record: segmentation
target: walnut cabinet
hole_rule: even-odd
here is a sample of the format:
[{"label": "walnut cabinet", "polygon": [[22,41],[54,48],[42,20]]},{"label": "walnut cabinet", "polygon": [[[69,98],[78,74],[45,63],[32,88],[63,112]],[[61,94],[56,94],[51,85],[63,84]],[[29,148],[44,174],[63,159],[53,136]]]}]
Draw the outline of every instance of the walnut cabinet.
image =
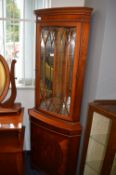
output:
[{"label": "walnut cabinet", "polygon": [[80,170],[80,175],[90,175],[88,174],[95,175],[115,175],[116,173],[116,100],[98,100],[100,101],[95,101],[89,105],[88,115],[86,128],[85,131],[84,145],[83,149],[81,165]]},{"label": "walnut cabinet", "polygon": [[51,175],[74,175],[76,171],[80,137],[81,133],[81,128],[79,120],[80,116],[81,105],[83,89],[84,75],[87,51],[88,43],[88,38],[90,26],[90,21],[92,10],[91,8],[75,7],[67,7],[63,8],[55,8],[35,10],[36,20],[36,65],[35,98],[35,106],[33,109],[29,109],[29,113],[31,126],[31,160],[33,167],[37,169],[41,169]]}]

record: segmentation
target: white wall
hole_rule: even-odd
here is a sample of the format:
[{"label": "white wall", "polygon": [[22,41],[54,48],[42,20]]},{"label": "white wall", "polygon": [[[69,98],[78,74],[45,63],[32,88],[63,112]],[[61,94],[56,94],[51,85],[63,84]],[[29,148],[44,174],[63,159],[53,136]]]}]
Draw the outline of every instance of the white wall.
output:
[{"label": "white wall", "polygon": [[105,98],[116,99],[116,0],[110,0],[108,3],[107,10],[107,14],[105,26],[104,39],[102,51],[100,66],[99,71],[99,76],[98,83],[97,87],[96,98]]},{"label": "white wall", "polygon": [[116,15],[115,11],[116,7],[116,1],[114,0],[102,0],[98,1],[94,0],[86,0],[85,2],[85,6],[93,7],[93,13],[91,21],[91,27],[89,45],[87,62],[84,89],[83,103],[81,113],[81,121],[82,125],[84,125],[86,121],[86,117],[88,102],[92,101],[95,99],[106,99],[108,98],[113,99],[111,98],[116,99],[116,75],[115,77],[116,71],[116,60],[115,56],[116,46],[116,37],[115,33],[116,25]]},{"label": "white wall", "polygon": [[115,54],[116,50],[116,36],[115,32],[116,26],[116,1],[114,0],[85,0],[85,6],[88,6],[94,8],[91,23],[91,27],[89,45],[87,63],[86,70],[86,74],[84,88],[83,102],[81,112],[81,124],[83,128],[83,130],[81,140],[81,144],[80,155],[82,150],[83,144],[83,134],[86,122],[87,115],[88,103],[96,99],[116,99],[116,58]]},{"label": "white wall", "polygon": [[30,150],[30,123],[29,119],[28,110],[29,108],[33,108],[34,106],[34,89],[30,89],[18,88],[17,92],[17,96],[16,100],[17,102],[21,102],[22,103],[22,107],[26,108],[24,110],[24,119],[23,123],[25,127],[25,133],[24,146],[24,150]]},{"label": "white wall", "polygon": [[98,2],[99,1],[93,0],[88,0],[86,1],[85,2],[85,6],[91,7],[93,8],[93,12],[91,20],[91,26],[89,40],[89,44],[87,60],[85,80],[84,89],[83,103],[82,107],[81,122],[83,125],[86,121],[86,116],[85,118],[88,103],[96,98],[96,94],[98,90],[97,88],[98,84],[98,80],[101,61],[102,51],[103,46],[104,42],[105,25],[106,21],[106,16],[108,0],[102,0]]},{"label": "white wall", "polygon": [[58,7],[71,6],[84,6],[84,0],[51,0],[51,6],[54,7]]}]

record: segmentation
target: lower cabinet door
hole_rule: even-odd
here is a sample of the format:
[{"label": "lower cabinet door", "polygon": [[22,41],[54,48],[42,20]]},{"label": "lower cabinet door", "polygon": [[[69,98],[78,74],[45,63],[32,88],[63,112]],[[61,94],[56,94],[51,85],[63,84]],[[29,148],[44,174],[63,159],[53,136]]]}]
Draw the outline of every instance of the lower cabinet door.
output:
[{"label": "lower cabinet door", "polygon": [[80,136],[69,136],[55,131],[46,127],[42,127],[41,124],[39,125],[32,122],[31,123],[31,161],[33,168],[40,169],[41,169],[51,175],[75,175],[77,164],[77,160]]}]

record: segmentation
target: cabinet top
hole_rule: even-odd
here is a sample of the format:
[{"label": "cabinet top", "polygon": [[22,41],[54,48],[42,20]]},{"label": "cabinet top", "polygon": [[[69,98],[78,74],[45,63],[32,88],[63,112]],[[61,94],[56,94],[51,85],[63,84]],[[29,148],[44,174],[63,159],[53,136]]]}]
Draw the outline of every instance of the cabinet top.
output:
[{"label": "cabinet top", "polygon": [[[66,17],[67,15],[70,20],[72,17],[72,15],[77,17],[77,19],[82,18],[83,16],[83,18],[87,17],[87,18],[89,17],[90,19],[91,14],[93,9],[88,7],[59,7],[57,8],[53,8],[39,9],[34,11],[34,12],[37,17],[41,17],[37,20],[41,21],[41,19],[54,20],[55,17],[55,19],[59,18],[57,19],[62,19]],[[53,17],[54,15],[54,18],[50,18],[51,15]]]},{"label": "cabinet top", "polygon": [[111,117],[112,116],[116,117],[116,100],[96,100],[92,103],[90,103],[91,107],[95,109],[104,114],[105,112],[106,116],[108,113]]},{"label": "cabinet top", "polygon": [[21,111],[15,114],[13,113],[14,114],[10,113],[5,115],[0,114],[0,132],[2,130],[6,130],[4,131],[9,130],[18,130],[22,129],[23,122],[24,108],[21,108]]},{"label": "cabinet top", "polygon": [[34,11],[36,15],[47,14],[51,15],[60,14],[70,14],[85,15],[91,15],[93,9],[89,7],[56,7],[58,8],[53,8],[39,9]]}]

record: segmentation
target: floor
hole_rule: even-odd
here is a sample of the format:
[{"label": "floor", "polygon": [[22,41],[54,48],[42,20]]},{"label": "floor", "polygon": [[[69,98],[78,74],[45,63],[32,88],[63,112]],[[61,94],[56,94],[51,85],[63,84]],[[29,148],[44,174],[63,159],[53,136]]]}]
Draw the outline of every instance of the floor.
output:
[{"label": "floor", "polygon": [[31,168],[31,165],[29,152],[25,152],[25,172],[26,170],[25,175],[49,175],[45,173],[46,172],[40,171],[39,172]]}]

